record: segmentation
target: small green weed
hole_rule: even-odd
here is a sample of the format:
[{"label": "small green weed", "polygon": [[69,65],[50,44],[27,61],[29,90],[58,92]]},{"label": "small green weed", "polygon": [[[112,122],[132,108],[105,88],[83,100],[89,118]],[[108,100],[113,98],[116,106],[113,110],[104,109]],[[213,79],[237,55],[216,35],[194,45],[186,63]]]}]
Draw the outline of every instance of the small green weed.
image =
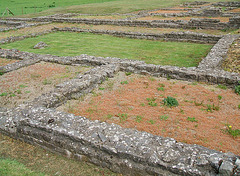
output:
[{"label": "small green weed", "polygon": [[39,74],[32,74],[29,76],[33,79],[36,79],[42,76]]},{"label": "small green weed", "polygon": [[9,94],[5,92],[4,92],[0,94],[1,98],[3,96],[7,96]]},{"label": "small green weed", "polygon": [[235,93],[239,95],[240,95],[240,81],[236,87],[235,85]]},{"label": "small green weed", "polygon": [[196,82],[192,82],[191,85],[198,85],[198,83]]},{"label": "small green weed", "polygon": [[218,99],[221,100],[222,98],[222,96],[220,95],[218,95]]},{"label": "small green weed", "polygon": [[16,92],[18,94],[22,94],[22,91],[19,89],[17,89]]},{"label": "small green weed", "polygon": [[218,106],[213,105],[215,104],[211,105],[207,104],[207,110],[206,108],[207,112],[213,112],[213,110],[219,111],[220,107]]},{"label": "small green weed", "polygon": [[128,81],[122,81],[121,84],[128,84]]},{"label": "small green weed", "polygon": [[184,110],[182,109],[180,109],[180,113],[183,114],[184,114]]},{"label": "small green weed", "polygon": [[161,120],[166,120],[170,117],[167,115],[163,115],[158,118]]},{"label": "small green weed", "polygon": [[125,72],[125,75],[128,76],[132,74],[132,72]]},{"label": "small green weed", "polygon": [[110,119],[114,116],[111,114],[107,114],[107,118]]},{"label": "small green weed", "polygon": [[157,80],[153,77],[150,77],[149,79],[150,81],[154,81]]},{"label": "small green weed", "polygon": [[10,92],[10,97],[15,97],[16,95],[17,94],[11,93]]},{"label": "small green weed", "polygon": [[29,86],[27,86],[22,84],[18,86],[20,87],[18,88],[24,88]]},{"label": "small green weed", "polygon": [[42,83],[43,83],[43,85],[53,84],[52,83],[52,81],[48,80],[45,78]]},{"label": "small green weed", "polygon": [[157,84],[161,87],[165,87],[166,86],[162,83]]},{"label": "small green weed", "polygon": [[171,107],[175,107],[179,105],[178,101],[174,98],[172,97],[167,96],[169,97],[165,98],[164,98],[163,102],[165,106]]},{"label": "small green weed", "polygon": [[147,123],[154,124],[157,122],[155,121],[151,119],[152,120],[147,121],[149,122]]},{"label": "small green weed", "polygon": [[127,120],[128,116],[128,114],[118,114],[118,115],[120,122],[121,123],[122,123]]},{"label": "small green weed", "polygon": [[200,102],[202,103],[197,103],[199,102],[194,101],[195,106],[199,106],[203,105],[203,101]]},{"label": "small green weed", "polygon": [[238,106],[238,109],[240,109],[240,103]]},{"label": "small green weed", "polygon": [[158,105],[157,104],[155,101],[156,101],[156,98],[147,98],[148,104],[149,105],[153,107]]},{"label": "small green weed", "polygon": [[164,91],[164,88],[162,87],[158,87],[157,90],[160,91]]},{"label": "small green weed", "polygon": [[136,118],[136,122],[140,123],[142,121],[143,117],[139,115],[137,115]]},{"label": "small green weed", "polygon": [[140,106],[144,107],[146,105],[143,103],[141,103]]},{"label": "small green weed", "polygon": [[233,130],[231,125],[227,125],[227,127],[226,132],[235,138],[235,137],[240,136],[240,129],[237,129]]},{"label": "small green weed", "polygon": [[216,87],[224,90],[228,89],[226,88],[228,87],[224,85],[220,85],[220,84]]},{"label": "small green weed", "polygon": [[30,93],[32,91],[25,91],[25,93]]},{"label": "small green weed", "polygon": [[99,90],[104,90],[106,88],[99,87]]},{"label": "small green weed", "polygon": [[191,122],[197,122],[199,121],[195,119],[195,117],[190,118],[192,117],[187,117],[187,120]]}]

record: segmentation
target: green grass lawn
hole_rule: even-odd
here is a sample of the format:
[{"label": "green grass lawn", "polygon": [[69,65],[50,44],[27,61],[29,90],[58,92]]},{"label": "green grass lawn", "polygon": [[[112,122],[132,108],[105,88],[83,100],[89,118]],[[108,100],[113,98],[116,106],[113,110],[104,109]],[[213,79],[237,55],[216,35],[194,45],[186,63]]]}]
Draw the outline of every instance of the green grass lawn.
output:
[{"label": "green grass lawn", "polygon": [[[174,6],[178,5],[185,2],[196,1],[194,0],[137,0],[80,0],[44,0],[40,1],[34,0],[0,0],[0,16],[7,7],[12,10],[15,15],[22,15],[22,9],[24,14],[30,14],[37,13],[37,15],[46,15],[58,13],[66,13],[71,12],[92,14],[115,13],[125,13],[137,11],[142,10],[157,9],[165,7]],[[207,1],[212,2],[216,2],[221,0],[209,0]],[[223,1],[232,1],[230,0],[222,0]]]},{"label": "green grass lawn", "polygon": [[[168,42],[145,40],[134,39],[124,38],[115,37],[107,35],[102,35],[87,33],[80,33],[60,32],[44,35],[35,38],[31,38],[4,45],[0,45],[0,47],[10,49],[15,48],[21,51],[25,51],[37,53],[42,54],[49,54],[61,56],[74,56],[84,54],[92,55],[95,56],[124,58],[138,60],[142,60],[149,63],[160,65],[173,65],[183,67],[190,67],[197,66],[201,59],[206,56],[210,49],[211,49],[212,45],[190,43],[172,42]],[[34,45],[41,41],[45,42],[49,46],[44,49],[33,49]]]},{"label": "green grass lawn", "polygon": [[3,176],[44,176],[45,174],[37,172],[34,172],[27,168],[22,164],[14,160],[6,159],[4,159],[0,158],[0,175]]}]

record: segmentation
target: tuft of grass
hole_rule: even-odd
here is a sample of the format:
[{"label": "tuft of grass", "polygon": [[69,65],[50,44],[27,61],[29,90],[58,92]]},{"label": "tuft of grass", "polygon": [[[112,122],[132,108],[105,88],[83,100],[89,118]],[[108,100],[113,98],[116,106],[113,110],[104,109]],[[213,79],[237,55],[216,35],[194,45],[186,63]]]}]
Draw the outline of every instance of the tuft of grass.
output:
[{"label": "tuft of grass", "polygon": [[227,88],[227,86],[225,85],[220,85],[220,84],[216,87],[224,90],[228,89]]},{"label": "tuft of grass", "polygon": [[194,118],[196,117],[187,117],[187,120],[191,122],[197,122],[199,121]]},{"label": "tuft of grass", "polygon": [[128,116],[128,114],[118,114],[118,115],[120,122],[121,123],[125,122],[127,120]]},{"label": "tuft of grass", "polygon": [[140,123],[142,121],[143,117],[139,115],[137,115],[136,118],[136,122]]},{"label": "tuft of grass", "polygon": [[221,100],[222,98],[222,96],[220,95],[218,95],[218,99]]},{"label": "tuft of grass", "polygon": [[16,161],[15,160],[7,159],[0,158],[0,175],[5,176],[9,175],[10,176],[18,176],[22,175],[33,176],[44,176],[45,174],[38,172],[34,172],[29,169],[23,164]]},{"label": "tuft of grass", "polygon": [[18,86],[20,87],[18,88],[24,88],[29,86],[27,86],[22,84]]},{"label": "tuft of grass", "polygon": [[42,83],[43,83],[43,85],[53,84],[51,83],[53,82],[45,78]]},{"label": "tuft of grass", "polygon": [[240,109],[240,103],[238,106],[238,109]]},{"label": "tuft of grass", "polygon": [[146,121],[151,124],[155,124],[157,122],[155,121],[151,119],[152,120]]},{"label": "tuft of grass", "polygon": [[128,81],[122,81],[121,84],[128,84]]},{"label": "tuft of grass", "polygon": [[164,88],[162,87],[158,87],[157,90],[160,91],[164,91]]},{"label": "tuft of grass", "polygon": [[165,121],[170,117],[167,115],[163,115],[158,118],[161,120],[165,120]]},{"label": "tuft of grass", "polygon": [[153,107],[157,106],[157,103],[155,102],[156,100],[156,98],[147,98],[148,104],[149,105]]},{"label": "tuft of grass", "polygon": [[125,75],[128,76],[132,74],[132,72],[125,72]]},{"label": "tuft of grass", "polygon": [[239,95],[240,95],[240,82],[238,83],[239,85],[235,86],[235,93]]},{"label": "tuft of grass", "polygon": [[104,90],[106,88],[99,87],[99,90]]},{"label": "tuft of grass", "polygon": [[4,92],[0,94],[1,98],[3,96],[7,96],[9,94],[5,92]]}]

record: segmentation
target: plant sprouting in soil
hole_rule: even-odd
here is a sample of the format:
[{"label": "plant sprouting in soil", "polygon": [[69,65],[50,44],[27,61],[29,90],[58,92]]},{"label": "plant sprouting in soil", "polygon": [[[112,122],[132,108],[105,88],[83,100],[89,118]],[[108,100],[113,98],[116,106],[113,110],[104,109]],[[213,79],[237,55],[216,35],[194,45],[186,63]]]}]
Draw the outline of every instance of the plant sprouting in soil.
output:
[{"label": "plant sprouting in soil", "polygon": [[139,115],[137,115],[136,118],[136,122],[140,123],[142,121],[143,117]]},{"label": "plant sprouting in soil", "polygon": [[156,101],[156,98],[147,98],[148,104],[149,105],[153,107],[158,105],[157,104],[155,101]]},{"label": "plant sprouting in soil", "polygon": [[226,87],[228,86],[219,84],[217,87],[218,88],[225,90],[228,88]]},{"label": "plant sprouting in soil", "polygon": [[187,120],[191,122],[198,122],[198,120],[194,117],[187,117]]},{"label": "plant sprouting in soil", "polygon": [[121,84],[128,84],[128,81],[122,81]]},{"label": "plant sprouting in soil", "polygon": [[240,109],[240,103],[238,106],[238,109]]},{"label": "plant sprouting in soil", "polygon": [[147,121],[149,122],[147,123],[154,124],[157,122],[155,121],[151,119],[152,120]]},{"label": "plant sprouting in soil", "polygon": [[227,128],[226,131],[228,134],[235,138],[235,137],[240,136],[240,129],[235,129],[234,131],[231,125],[226,125]]},{"label": "plant sprouting in soil", "polygon": [[239,81],[237,86],[235,86],[235,93],[239,95],[240,95],[240,83]]},{"label": "plant sprouting in soil", "polygon": [[165,120],[165,121],[170,117],[167,115],[163,115],[158,118],[161,120]]},{"label": "plant sprouting in soil", "polygon": [[171,107],[175,107],[179,105],[178,101],[174,98],[169,96],[166,98],[164,98],[163,102],[165,106]]},{"label": "plant sprouting in soil", "polygon": [[132,72],[125,72],[125,75],[128,76],[132,74]]},{"label": "plant sprouting in soil", "polygon": [[128,116],[128,114],[120,114],[119,112],[118,116],[120,121],[120,123],[122,123],[127,120]]},{"label": "plant sprouting in soil", "polygon": [[218,99],[221,100],[222,98],[222,96],[220,95],[218,95]]}]

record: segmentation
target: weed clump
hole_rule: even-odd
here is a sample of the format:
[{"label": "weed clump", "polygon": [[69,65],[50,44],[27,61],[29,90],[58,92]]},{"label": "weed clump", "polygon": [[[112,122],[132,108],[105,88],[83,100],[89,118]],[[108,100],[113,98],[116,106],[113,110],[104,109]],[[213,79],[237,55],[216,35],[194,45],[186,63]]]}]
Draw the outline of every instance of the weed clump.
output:
[{"label": "weed clump", "polygon": [[179,105],[178,101],[176,99],[172,97],[166,97],[168,98],[164,98],[163,102],[165,106],[171,107],[175,107]]},{"label": "weed clump", "polygon": [[240,95],[240,83],[239,81],[237,86],[235,86],[235,93],[239,95]]},{"label": "weed clump", "polygon": [[240,130],[238,129],[233,130],[231,125],[227,125],[227,127],[226,132],[230,135],[235,138],[235,137],[240,136]]}]

